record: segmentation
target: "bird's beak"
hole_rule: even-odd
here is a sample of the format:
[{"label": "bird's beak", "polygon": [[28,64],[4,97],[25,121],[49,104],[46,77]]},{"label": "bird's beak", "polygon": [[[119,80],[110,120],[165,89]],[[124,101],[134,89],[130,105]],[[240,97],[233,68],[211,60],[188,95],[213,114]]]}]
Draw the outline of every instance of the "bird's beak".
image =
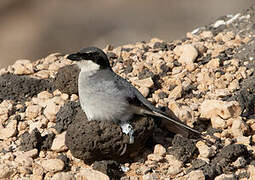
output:
[{"label": "bird's beak", "polygon": [[80,61],[82,59],[81,56],[77,53],[73,54],[71,54],[67,56],[67,59],[75,61]]}]

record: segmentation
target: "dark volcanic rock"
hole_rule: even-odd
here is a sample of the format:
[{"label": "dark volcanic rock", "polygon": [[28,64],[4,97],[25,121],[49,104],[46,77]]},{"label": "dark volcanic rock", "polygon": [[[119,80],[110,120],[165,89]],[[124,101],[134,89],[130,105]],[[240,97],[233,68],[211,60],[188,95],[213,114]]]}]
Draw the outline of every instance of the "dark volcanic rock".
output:
[{"label": "dark volcanic rock", "polygon": [[228,173],[233,172],[237,169],[231,164],[239,157],[244,157],[249,163],[249,153],[245,145],[239,144],[232,144],[223,148],[209,164],[204,161],[200,159],[197,159],[192,162],[192,168],[189,169],[188,172],[198,169],[202,170],[204,174],[206,179],[213,179],[218,175],[222,174],[223,173]]},{"label": "dark volcanic rock", "polygon": [[30,134],[27,132],[23,133],[21,137],[21,150],[26,151],[27,151],[31,150],[35,148],[39,150],[43,149],[46,150],[51,148],[52,143],[55,136],[54,134],[48,134],[42,137],[40,133],[36,127]]},{"label": "dark volcanic rock", "polygon": [[232,144],[223,148],[216,156],[212,161],[213,164],[215,164],[219,165],[222,169],[225,174],[226,171],[226,173],[234,170],[235,169],[232,165],[231,163],[235,161],[238,157],[243,157],[249,161],[249,156],[251,156],[249,152],[248,151],[246,146],[242,144]]},{"label": "dark volcanic rock", "polygon": [[202,170],[204,175],[206,179],[213,179],[218,175],[222,173],[221,168],[215,164],[211,163],[212,164],[209,164],[203,160],[199,159],[194,159],[196,160],[192,161],[192,168],[189,169],[188,172],[192,172],[191,171],[199,169]]},{"label": "dark volcanic rock", "polygon": [[65,165],[64,167],[64,171],[70,171],[71,170],[70,163],[69,165],[70,161],[70,160],[65,154],[61,154],[57,156],[57,159],[59,159],[63,161]]},{"label": "dark volcanic rock", "polygon": [[[242,116],[247,117],[253,116],[251,118],[255,118],[255,105],[254,107],[255,101],[255,73],[252,73],[251,76],[246,79],[240,83],[240,88],[241,89],[234,93],[234,95],[227,100],[237,100],[239,103],[242,109]],[[241,59],[247,60],[250,59],[247,64],[245,68],[253,70],[255,69],[255,61],[251,59],[255,59],[255,51],[254,49],[255,45],[255,41],[254,37],[251,41],[246,44],[244,44],[240,47],[237,49],[237,53],[235,53],[234,57]],[[245,62],[241,62],[242,64]]]},{"label": "dark volcanic rock", "polygon": [[4,100],[13,100],[17,102],[20,101],[24,101],[28,99],[26,98],[32,97],[36,95],[42,91],[47,91],[51,92],[53,91],[53,87],[51,81],[48,79],[38,79],[32,78],[28,76],[20,76],[12,74],[4,74],[0,76],[0,102]]},{"label": "dark volcanic rock", "polygon": [[56,116],[56,124],[54,128],[56,129],[58,133],[60,133],[66,130],[67,128],[72,122],[76,115],[78,111],[81,111],[80,104],[79,102],[75,102],[69,101],[71,102],[67,102],[63,107],[61,107]]},{"label": "dark volcanic rock", "polygon": [[236,94],[235,99],[239,102],[242,109],[242,116],[247,117],[253,115],[254,118],[255,116],[255,73],[253,76],[247,79],[241,83],[242,88]]},{"label": "dark volcanic rock", "polygon": [[30,135],[28,132],[23,133],[21,136],[21,150],[23,151],[27,151],[31,150],[35,148],[38,149],[40,148],[40,144],[42,143],[42,138],[40,133],[36,127],[31,133]]},{"label": "dark volcanic rock", "polygon": [[41,142],[40,146],[41,144],[40,149],[45,150],[47,150],[51,148],[53,141],[55,137],[55,134],[51,133],[52,134],[48,134],[42,137],[42,144]]},{"label": "dark volcanic rock", "polygon": [[172,142],[173,146],[168,150],[169,153],[173,155],[178,159],[185,163],[185,162],[193,160],[192,159],[192,158],[197,151],[198,153],[198,151],[195,145],[191,140],[187,138],[177,134],[178,135],[175,135],[173,140]]},{"label": "dark volcanic rock", "polygon": [[80,71],[80,70],[77,65],[67,65],[69,66],[65,66],[59,69],[54,81],[54,86],[55,84],[56,89],[58,89],[62,92],[70,95],[73,94],[78,94],[78,75]]},{"label": "dark volcanic rock", "polygon": [[94,169],[103,173],[107,175],[112,179],[120,179],[122,175],[123,177],[123,172],[121,171],[119,163],[115,162],[117,161],[107,160],[108,161],[104,160],[105,161],[98,161],[94,162],[92,166],[93,168]]},{"label": "dark volcanic rock", "polygon": [[130,155],[138,152],[145,144],[147,140],[153,133],[154,123],[153,119],[144,117],[140,117],[134,118],[130,124],[132,125],[134,132],[134,144],[129,144],[129,136],[123,133],[122,130],[118,124],[111,122],[87,121],[85,113],[77,113],[74,121],[68,127],[65,141],[67,146],[70,150],[73,156],[77,158],[81,159],[88,163],[96,161],[105,160],[112,160],[125,161]]}]

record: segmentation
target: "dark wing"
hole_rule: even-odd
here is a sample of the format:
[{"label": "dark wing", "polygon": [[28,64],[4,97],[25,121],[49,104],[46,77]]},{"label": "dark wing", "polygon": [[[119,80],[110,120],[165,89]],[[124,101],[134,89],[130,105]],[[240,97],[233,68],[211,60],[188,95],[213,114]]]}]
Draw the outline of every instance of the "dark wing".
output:
[{"label": "dark wing", "polygon": [[169,117],[169,115],[165,113],[158,108],[153,105],[131,84],[129,82],[118,75],[114,73],[114,78],[117,89],[118,88],[121,90],[125,91],[127,100],[130,104],[142,109],[143,109],[144,114],[155,116],[162,118],[168,121],[163,122],[167,127],[170,131],[181,134],[185,136],[188,136],[190,131],[200,136],[200,132],[197,131],[183,123],[172,113],[171,116],[174,118]]}]

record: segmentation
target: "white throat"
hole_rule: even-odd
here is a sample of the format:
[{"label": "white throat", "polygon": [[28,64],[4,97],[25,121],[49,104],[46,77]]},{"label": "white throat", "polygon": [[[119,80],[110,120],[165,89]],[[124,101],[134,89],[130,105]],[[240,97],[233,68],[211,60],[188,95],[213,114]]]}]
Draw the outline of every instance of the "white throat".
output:
[{"label": "white throat", "polygon": [[84,72],[91,72],[96,71],[100,69],[100,65],[97,64],[90,60],[81,60],[83,61],[78,61],[77,64],[83,73]]}]

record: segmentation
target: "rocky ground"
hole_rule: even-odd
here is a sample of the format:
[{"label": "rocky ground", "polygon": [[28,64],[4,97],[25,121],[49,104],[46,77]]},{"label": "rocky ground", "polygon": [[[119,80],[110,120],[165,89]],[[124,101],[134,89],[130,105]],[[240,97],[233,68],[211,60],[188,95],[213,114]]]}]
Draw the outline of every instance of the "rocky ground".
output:
[{"label": "rocky ground", "polygon": [[[168,42],[154,38],[149,42],[140,42],[115,48],[108,46],[104,49],[110,59],[114,71],[130,81],[146,97],[154,104],[165,109],[171,109],[179,119],[198,130],[206,132],[207,138],[214,143],[210,144],[203,140],[195,140],[176,135],[163,128],[161,124],[150,119],[135,121],[135,139],[136,145],[127,145],[128,156],[121,156],[121,151],[127,138],[116,124],[111,124],[111,129],[108,124],[80,121],[85,117],[79,106],[77,91],[77,76],[79,72],[76,66],[63,55],[56,53],[32,63],[28,60],[19,60],[14,64],[0,71],[0,179],[120,179],[124,180],[183,179],[255,179],[255,72],[255,40],[254,36],[255,6],[239,14],[225,16],[220,18],[212,24],[187,33],[185,39]],[[91,141],[96,144],[89,147]],[[104,156],[107,160],[101,161]],[[103,134],[101,138],[97,136]]]}]

